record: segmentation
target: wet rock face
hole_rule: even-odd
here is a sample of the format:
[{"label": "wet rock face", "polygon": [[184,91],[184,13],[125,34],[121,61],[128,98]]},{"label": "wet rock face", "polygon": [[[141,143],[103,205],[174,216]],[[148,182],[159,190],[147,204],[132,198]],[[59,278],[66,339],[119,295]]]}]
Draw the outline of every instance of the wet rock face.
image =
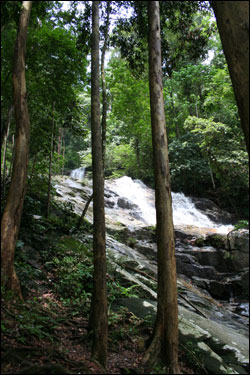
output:
[{"label": "wet rock face", "polygon": [[228,239],[227,248],[231,257],[234,271],[239,271],[243,269],[244,268],[249,267],[249,231],[245,230],[241,230],[237,231],[233,231],[228,234],[227,239]]},{"label": "wet rock face", "polygon": [[122,208],[127,209],[136,209],[140,208],[133,203],[127,199],[122,197],[123,198],[118,198],[117,205]]},{"label": "wet rock face", "polygon": [[233,297],[242,298],[248,298],[249,292],[249,283],[247,279],[249,260],[249,233],[245,230],[231,231],[228,235],[224,234],[212,233],[205,234],[193,228],[183,230],[179,228],[175,230],[176,242],[176,256],[177,272],[190,278],[199,287],[208,291],[213,298],[228,301]]},{"label": "wet rock face", "polygon": [[219,278],[219,276],[217,272],[214,267],[210,266],[201,265],[196,261],[194,257],[188,254],[180,254],[176,253],[176,262],[177,274],[182,274],[190,278],[194,276],[200,277],[203,278],[215,280]]},{"label": "wet rock face", "polygon": [[225,225],[230,224],[236,224],[237,220],[235,216],[235,215],[229,213],[220,209],[214,202],[209,199],[203,198],[196,198],[192,197],[191,199],[194,204],[196,208],[203,212],[206,215],[212,220],[217,223],[221,223]]},{"label": "wet rock face", "polygon": [[[248,318],[242,314],[249,310],[242,303],[247,301],[249,293],[248,254],[248,240],[247,233],[240,235],[236,232],[229,235],[218,235],[216,228],[212,227],[197,227],[187,224],[175,226],[178,297],[181,330],[180,335],[182,341],[186,343],[190,341],[196,342],[196,348],[199,352],[199,357],[203,358],[209,373],[247,373],[247,360],[237,358],[240,342],[244,348],[248,348],[248,340],[239,338],[236,344],[232,344],[239,333],[245,335]],[[107,252],[109,261],[114,263],[114,269],[127,286],[128,281],[134,285],[139,286],[145,297],[157,301],[157,251],[155,229],[151,227],[146,227],[135,204],[114,193],[110,187],[105,189],[107,242]],[[85,205],[86,200],[92,191],[86,180],[83,185],[65,178],[58,181],[57,192],[61,194],[57,196],[57,200],[73,202],[75,210],[80,215]],[[215,322],[219,323],[224,333],[224,339],[218,338],[218,326],[211,324]],[[92,220],[91,204],[85,218]],[[189,335],[197,329],[197,338]],[[207,335],[202,331],[208,331],[208,326],[212,326]],[[210,202],[206,202],[209,210],[212,206]],[[232,335],[226,336],[228,330],[232,331]],[[237,299],[231,304],[232,297]],[[219,299],[219,305],[213,298]],[[76,196],[71,196],[72,190]],[[213,361],[213,367],[209,366]]]}]

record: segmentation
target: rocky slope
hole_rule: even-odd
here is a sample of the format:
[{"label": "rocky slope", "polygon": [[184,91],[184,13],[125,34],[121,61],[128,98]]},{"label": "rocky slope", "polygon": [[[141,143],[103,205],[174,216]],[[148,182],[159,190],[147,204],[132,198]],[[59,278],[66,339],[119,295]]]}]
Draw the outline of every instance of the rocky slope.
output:
[{"label": "rocky slope", "polygon": [[[248,278],[248,231],[234,231],[224,235],[216,233],[216,227],[205,228],[184,225],[186,226],[175,226],[179,301],[179,324],[180,342],[192,351],[202,362],[206,370],[210,373],[248,373],[248,330],[247,303],[249,287]],[[136,314],[151,314],[151,319],[154,319],[156,302],[156,280],[157,274],[155,237],[153,228],[146,226],[135,204],[125,197],[120,196],[112,190],[112,185],[108,184],[105,192],[106,210],[107,243],[107,253],[110,260],[121,277],[139,286],[147,297],[147,301],[138,299],[117,301],[116,305],[126,306]],[[91,183],[85,179],[84,184],[65,177],[57,177],[55,182],[58,196],[58,200],[71,203],[76,213],[80,214],[91,191]],[[90,205],[86,218],[92,222],[92,209]]]}]

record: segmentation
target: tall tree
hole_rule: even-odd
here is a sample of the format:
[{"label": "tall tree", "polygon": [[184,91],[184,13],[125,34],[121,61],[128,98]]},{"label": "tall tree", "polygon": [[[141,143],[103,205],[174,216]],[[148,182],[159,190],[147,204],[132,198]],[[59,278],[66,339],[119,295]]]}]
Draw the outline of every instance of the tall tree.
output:
[{"label": "tall tree", "polygon": [[92,35],[91,58],[91,121],[93,173],[93,213],[94,217],[93,236],[94,262],[93,292],[92,299],[90,322],[89,326],[93,333],[92,358],[96,360],[105,368],[107,355],[107,332],[108,328],[107,319],[107,299],[106,276],[105,216],[104,207],[104,177],[102,151],[102,140],[100,122],[100,92],[99,81],[100,77],[99,66],[99,1],[92,1]]},{"label": "tall tree", "polygon": [[55,107],[55,103],[53,103],[52,113],[52,117],[51,136],[51,142],[49,160],[49,164],[48,183],[47,204],[46,205],[45,217],[48,218],[49,214],[50,205],[51,191],[51,187],[52,169],[53,152],[54,148],[54,137],[55,119],[55,113],[54,115]]},{"label": "tall tree", "polygon": [[213,7],[222,44],[229,70],[235,95],[245,139],[248,152],[249,154],[249,1],[211,1],[212,8]]},{"label": "tall tree", "polygon": [[152,338],[144,357],[145,362],[152,365],[159,355],[165,361],[168,369],[168,373],[175,374],[179,374],[178,357],[178,310],[177,293],[176,272],[174,230],[173,223],[170,178],[167,137],[166,131],[163,95],[160,27],[160,18],[159,1],[148,1],[149,34],[148,45],[149,43],[149,76],[152,136],[154,161],[155,188],[157,227],[156,231],[157,235],[158,284],[158,296],[157,315]]},{"label": "tall tree", "polygon": [[104,169],[105,167],[105,159],[106,139],[106,135],[107,113],[107,105],[108,107],[107,98],[107,90],[106,86],[105,69],[105,59],[106,51],[108,46],[109,38],[110,13],[111,11],[111,2],[107,0],[106,9],[106,23],[104,29],[104,40],[102,49],[101,60],[101,69],[102,91],[102,119],[101,123],[102,133],[102,147],[103,159]]},{"label": "tall tree", "polygon": [[13,85],[13,92],[15,112],[16,130],[16,137],[13,168],[11,183],[8,194],[6,204],[1,223],[1,262],[2,284],[7,290],[13,290],[22,298],[19,282],[14,269],[14,257],[16,241],[18,236],[24,199],[28,164],[30,129],[30,123],[27,102],[25,71],[25,59],[27,32],[30,14],[31,13],[32,1],[23,1],[22,6],[14,54]]}]

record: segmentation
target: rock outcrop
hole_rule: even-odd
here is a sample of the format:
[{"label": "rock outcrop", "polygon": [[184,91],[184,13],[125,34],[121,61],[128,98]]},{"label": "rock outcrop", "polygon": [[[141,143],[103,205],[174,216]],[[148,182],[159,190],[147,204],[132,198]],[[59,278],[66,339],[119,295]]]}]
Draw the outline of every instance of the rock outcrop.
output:
[{"label": "rock outcrop", "polygon": [[[175,227],[176,247],[176,256],[178,279],[178,291],[180,340],[187,349],[195,352],[205,368],[210,373],[221,373],[244,374],[248,373],[248,359],[247,355],[248,343],[248,323],[247,304],[242,303],[247,301],[249,296],[248,265],[248,232],[234,231],[227,235],[218,234],[214,228],[199,228],[187,225]],[[157,294],[157,273],[156,254],[157,250],[154,229],[146,227],[144,222],[140,219],[140,214],[135,207],[125,200],[117,205],[119,197],[113,193],[110,186],[105,193],[106,208],[107,252],[109,261],[125,286],[129,282],[141,291],[142,295],[148,298],[147,303],[150,310],[146,311],[143,304],[144,315],[151,311],[152,321],[154,318]],[[57,180],[58,199],[64,202],[69,201],[73,204],[76,213],[81,214],[87,198],[91,193],[91,187],[61,178]],[[140,299],[136,299],[132,306],[126,306],[137,315],[134,305],[140,303]],[[92,219],[91,204],[86,217],[91,223]],[[215,211],[210,201],[205,204],[207,210]],[[218,212],[213,214],[216,222],[222,220]],[[225,216],[224,224],[232,222],[228,215],[220,214]],[[72,188],[75,194],[74,198],[72,194]],[[203,202],[201,207],[205,207]],[[118,301],[120,305],[124,303]]]},{"label": "rock outcrop", "polygon": [[[230,329],[217,322],[205,318],[179,305],[179,340],[183,348],[193,354],[208,373],[221,374],[248,374],[248,338],[243,334]],[[123,298],[116,301],[113,307],[115,309],[119,309],[119,306],[123,306],[140,318],[149,318],[153,324],[156,316],[157,304],[155,301],[136,298]]]}]

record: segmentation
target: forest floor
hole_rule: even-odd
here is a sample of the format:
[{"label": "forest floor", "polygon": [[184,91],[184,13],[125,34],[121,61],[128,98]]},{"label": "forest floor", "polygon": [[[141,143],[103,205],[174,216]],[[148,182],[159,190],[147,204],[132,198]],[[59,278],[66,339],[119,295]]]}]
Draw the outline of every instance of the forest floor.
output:
[{"label": "forest floor", "polygon": [[[1,374],[140,374],[162,374],[166,373],[162,364],[150,369],[143,366],[142,361],[144,349],[144,344],[151,334],[152,328],[144,321],[135,317],[132,313],[125,310],[118,312],[109,312],[108,356],[106,372],[96,363],[91,360],[91,340],[88,334],[88,306],[80,303],[71,305],[72,301],[59,294],[56,288],[58,281],[58,269],[46,266],[39,258],[33,260],[22,250],[31,250],[34,243],[47,249],[47,255],[56,250],[49,247],[48,236],[53,237],[54,243],[58,243],[58,239],[65,237],[72,240],[71,235],[63,236],[61,232],[65,231],[65,222],[63,227],[50,221],[48,225],[45,221],[38,225],[34,222],[31,227],[23,229],[18,246],[19,258],[16,265],[17,272],[21,282],[25,303],[15,299],[12,294],[2,296],[1,311],[2,324],[1,335],[1,350],[2,354],[1,369]],[[200,374],[204,373],[193,358],[180,348],[179,354],[180,374]],[[46,228],[41,235],[41,227]],[[57,264],[60,260],[60,256],[58,256]],[[36,253],[35,246],[32,251]],[[41,273],[46,276],[41,278]]]},{"label": "forest floor", "polygon": [[[22,310],[20,302],[12,302],[2,304],[2,322],[6,322],[8,329],[1,333],[2,350],[1,373],[6,374],[106,374],[164,374],[164,366],[160,365],[154,368],[145,368],[142,364],[143,353],[140,351],[138,338],[147,339],[149,331],[141,322],[138,322],[139,327],[135,332],[135,325],[130,323],[131,318],[129,313],[123,315],[122,320],[109,327],[109,336],[107,366],[106,372],[96,363],[91,360],[91,350],[87,332],[88,319],[85,317],[71,317],[69,311],[60,305],[60,301],[54,299],[53,293],[49,292],[42,296],[45,306],[48,298],[53,300],[57,307],[53,312],[53,318],[51,318],[51,311],[46,311],[45,307],[36,310],[36,314],[40,313],[43,318],[55,319],[55,315],[60,318],[62,323],[58,325],[50,335],[49,339],[41,338],[30,335],[26,338],[25,327],[23,330],[15,319]],[[201,374],[200,369],[190,362],[184,352],[180,350],[179,355],[180,374]],[[19,334],[21,329],[22,331],[21,337]]]}]

